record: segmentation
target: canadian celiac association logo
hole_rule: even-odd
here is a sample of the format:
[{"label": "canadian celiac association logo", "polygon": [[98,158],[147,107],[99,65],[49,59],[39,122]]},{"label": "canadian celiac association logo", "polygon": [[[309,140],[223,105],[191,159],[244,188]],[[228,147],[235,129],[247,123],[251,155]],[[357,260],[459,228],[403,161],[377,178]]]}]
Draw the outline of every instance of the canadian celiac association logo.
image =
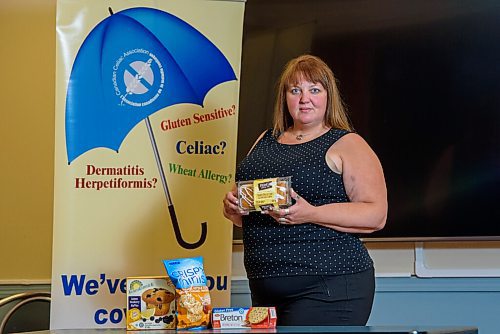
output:
[{"label": "canadian celiac association logo", "polygon": [[117,59],[113,67],[112,79],[115,95],[118,100],[118,105],[129,105],[135,107],[141,107],[146,106],[154,102],[163,93],[165,79],[164,68],[156,56],[150,51],[143,49],[133,49],[125,52]]}]

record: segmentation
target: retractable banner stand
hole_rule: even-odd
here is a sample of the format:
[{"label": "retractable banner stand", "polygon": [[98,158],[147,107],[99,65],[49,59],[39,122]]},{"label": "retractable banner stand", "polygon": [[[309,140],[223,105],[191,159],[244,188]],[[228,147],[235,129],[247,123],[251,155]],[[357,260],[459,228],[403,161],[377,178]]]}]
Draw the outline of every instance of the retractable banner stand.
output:
[{"label": "retractable banner stand", "polygon": [[202,256],[213,306],[230,306],[232,226],[222,215],[222,198],[234,182],[238,111],[239,81],[244,5],[243,1],[176,0],[147,1],[57,0],[55,191],[51,323],[52,329],[125,327],[126,277],[167,275],[162,260]]}]

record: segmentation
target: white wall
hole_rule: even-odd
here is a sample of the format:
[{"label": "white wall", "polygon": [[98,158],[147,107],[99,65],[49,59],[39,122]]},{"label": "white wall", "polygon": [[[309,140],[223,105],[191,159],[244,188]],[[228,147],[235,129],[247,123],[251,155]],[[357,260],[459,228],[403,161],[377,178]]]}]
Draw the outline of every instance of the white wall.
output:
[{"label": "white wall", "polygon": [[[380,277],[407,277],[411,276],[434,277],[500,277],[500,241],[468,241],[438,242],[434,241],[421,243],[411,242],[367,242],[366,245],[375,263],[376,275]],[[236,242],[233,246],[233,279],[245,278],[246,274],[243,265],[243,246]],[[416,259],[415,250],[422,245],[422,252],[423,258],[417,258],[417,273],[415,263]]]}]

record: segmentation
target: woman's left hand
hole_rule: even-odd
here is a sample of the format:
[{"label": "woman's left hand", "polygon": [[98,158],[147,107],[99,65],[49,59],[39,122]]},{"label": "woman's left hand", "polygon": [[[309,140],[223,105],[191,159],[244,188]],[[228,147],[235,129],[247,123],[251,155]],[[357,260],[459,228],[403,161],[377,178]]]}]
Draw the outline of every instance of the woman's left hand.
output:
[{"label": "woman's left hand", "polygon": [[302,224],[311,221],[307,220],[308,214],[314,207],[292,189],[291,189],[291,197],[295,200],[295,204],[287,208],[283,209],[276,209],[263,212],[266,213],[273,217],[279,224],[286,225],[291,225]]}]

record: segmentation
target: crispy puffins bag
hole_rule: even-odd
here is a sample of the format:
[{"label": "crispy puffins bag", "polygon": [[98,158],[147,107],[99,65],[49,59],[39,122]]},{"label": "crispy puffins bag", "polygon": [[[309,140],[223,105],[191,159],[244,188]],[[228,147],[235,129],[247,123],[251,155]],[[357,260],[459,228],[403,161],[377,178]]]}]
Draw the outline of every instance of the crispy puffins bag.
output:
[{"label": "crispy puffins bag", "polygon": [[193,258],[183,258],[163,261],[167,272],[170,278],[176,287],[177,321],[177,329],[203,329],[208,328],[210,320],[212,307],[206,276],[204,272],[203,261],[202,257],[197,257]]}]

